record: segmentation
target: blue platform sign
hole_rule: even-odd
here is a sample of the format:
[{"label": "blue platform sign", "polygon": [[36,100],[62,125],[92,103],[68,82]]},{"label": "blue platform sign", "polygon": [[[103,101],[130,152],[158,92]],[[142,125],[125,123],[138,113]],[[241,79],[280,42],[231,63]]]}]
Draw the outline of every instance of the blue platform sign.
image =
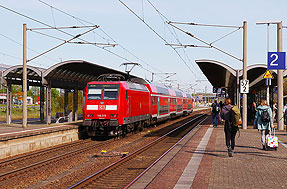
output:
[{"label": "blue platform sign", "polygon": [[268,71],[269,69],[272,70],[285,70],[286,66],[285,67],[286,59],[286,53],[284,52],[268,52],[268,56],[267,67]]}]

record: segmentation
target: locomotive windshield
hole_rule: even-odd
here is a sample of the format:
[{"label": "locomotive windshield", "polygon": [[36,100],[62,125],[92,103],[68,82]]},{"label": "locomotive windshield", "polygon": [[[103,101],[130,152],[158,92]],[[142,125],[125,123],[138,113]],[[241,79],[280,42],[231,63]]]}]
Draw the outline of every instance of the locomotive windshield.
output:
[{"label": "locomotive windshield", "polygon": [[90,100],[117,100],[118,98],[118,96],[119,84],[89,84],[88,88],[87,99]]}]

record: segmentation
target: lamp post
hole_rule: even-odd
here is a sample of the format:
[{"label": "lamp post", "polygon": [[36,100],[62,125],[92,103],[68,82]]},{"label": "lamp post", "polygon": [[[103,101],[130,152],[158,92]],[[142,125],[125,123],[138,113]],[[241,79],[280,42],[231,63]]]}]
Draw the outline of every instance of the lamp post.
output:
[{"label": "lamp post", "polygon": [[[277,75],[278,97],[278,105],[277,118],[278,126],[277,126],[279,130],[284,130],[284,120],[280,118],[284,117],[283,116],[283,70],[278,69],[277,71]],[[271,24],[276,24],[277,26],[277,50],[278,52],[282,52],[282,21],[269,21],[265,22],[258,22],[255,24],[267,24],[268,26]],[[268,38],[269,36],[269,31],[268,33]],[[269,46],[269,41],[268,44]],[[269,47],[268,48],[269,50]]]},{"label": "lamp post", "polygon": [[[213,48],[243,63],[243,78],[246,82],[247,78],[247,29],[247,22],[245,21],[243,22],[243,26],[232,26],[208,24],[187,23],[179,22],[173,22],[169,21],[168,24],[184,33],[193,38],[203,43],[209,47],[209,48]],[[230,32],[230,33],[211,43],[205,41],[191,33],[184,30],[175,25],[176,24],[181,24],[192,25],[192,26],[196,25],[200,26],[217,27],[234,28],[237,30]],[[222,49],[215,46],[214,43],[230,35],[236,31],[241,29],[242,27],[243,29],[243,59],[237,57],[227,52]],[[243,105],[242,103],[243,109],[243,129],[247,129],[247,94],[243,92]],[[197,47],[194,45],[185,45],[185,47]]]},{"label": "lamp post", "polygon": [[27,55],[27,39],[26,41],[27,28],[26,24],[23,24],[23,76],[22,83],[23,81],[22,88],[23,92],[22,101],[23,102],[22,105],[22,127],[25,128],[27,127]]},{"label": "lamp post", "polygon": [[[247,80],[247,23],[245,20],[243,23],[243,61],[243,80]],[[243,123],[243,129],[247,129],[247,93],[243,93],[243,105],[242,103],[243,111],[242,109],[243,117],[242,115]]]}]

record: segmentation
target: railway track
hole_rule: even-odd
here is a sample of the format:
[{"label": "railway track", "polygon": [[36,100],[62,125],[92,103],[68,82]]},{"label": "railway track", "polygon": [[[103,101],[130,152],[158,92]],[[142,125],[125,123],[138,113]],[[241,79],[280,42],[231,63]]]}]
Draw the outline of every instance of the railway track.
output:
[{"label": "railway track", "polygon": [[87,144],[93,142],[90,140],[80,140],[82,141],[78,141],[53,147],[41,150],[35,152],[29,153],[19,156],[2,161],[0,161],[0,167],[1,169],[4,165],[5,166],[17,163],[17,162],[22,161],[28,159],[30,159],[47,154],[48,153],[57,152],[63,150],[69,149],[69,148],[84,144]]},{"label": "railway track", "polygon": [[[9,182],[17,182],[17,179],[21,179],[25,175],[26,178],[29,175],[39,175],[39,173],[46,169],[53,169],[54,166],[58,166],[60,164],[67,164],[71,158],[75,159],[79,155],[88,154],[94,151],[99,151],[103,146],[110,145],[115,145],[119,140],[112,139],[102,142],[97,142],[88,140],[86,141],[75,142],[71,144],[67,144],[60,146],[54,147],[29,154],[22,156],[10,159],[0,162],[0,182],[4,182],[6,186]],[[149,137],[157,138],[163,134],[161,133],[165,133],[177,127],[184,122],[186,122],[191,119],[198,115],[192,115],[192,116],[177,122],[169,124],[159,130],[154,128],[150,130],[158,130],[149,134]],[[33,163],[28,163],[24,161],[31,159],[37,159],[37,162]],[[50,153],[55,154],[51,157],[47,158],[46,154]],[[144,140],[145,137],[137,139],[139,141]],[[66,150],[70,152],[63,153],[62,150]],[[75,150],[70,150],[73,148],[80,148]],[[19,166],[14,166],[19,162]],[[91,141],[93,144],[89,145]],[[85,147],[81,146],[85,144]]]},{"label": "railway track", "polygon": [[178,141],[182,139],[186,133],[190,132],[190,126],[196,127],[196,124],[201,123],[205,116],[205,113],[185,123],[153,141],[132,153],[121,159],[115,162],[103,169],[93,174],[73,185],[68,189],[75,188],[124,188],[129,186],[142,174],[150,168],[157,161],[162,157],[176,145]]},{"label": "railway track", "polygon": [[[35,169],[42,166],[47,165],[51,162],[58,161],[93,149],[96,147],[100,147],[103,146],[112,141],[115,141],[112,139],[106,141],[102,142],[97,142],[89,140],[85,141],[81,141],[70,144],[67,144],[43,150],[22,156],[10,159],[0,162],[1,171],[2,170],[4,170],[6,166],[7,167],[12,166],[14,169],[10,171],[3,173],[0,174],[0,181],[8,177],[12,177],[29,171],[32,169]],[[23,166],[15,169],[13,164],[14,164],[21,161],[23,165],[23,161],[26,160],[34,158],[39,156],[44,156],[40,159],[44,159],[35,163],[31,163],[28,165]],[[59,152],[57,151],[65,150],[81,146],[81,145],[86,145],[88,146],[85,147],[81,147],[80,149],[73,150],[66,153],[63,153],[59,155],[55,155],[51,154],[49,155],[54,157],[46,158],[45,155],[48,153]],[[93,143],[90,145],[88,145],[89,143]]]}]

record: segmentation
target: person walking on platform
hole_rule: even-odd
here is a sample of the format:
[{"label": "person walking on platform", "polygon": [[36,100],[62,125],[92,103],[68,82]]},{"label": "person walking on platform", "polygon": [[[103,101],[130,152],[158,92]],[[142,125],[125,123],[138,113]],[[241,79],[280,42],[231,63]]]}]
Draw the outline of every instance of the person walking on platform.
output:
[{"label": "person walking on platform", "polygon": [[211,104],[212,110],[212,115],[213,127],[214,127],[216,128],[218,123],[218,119],[220,110],[220,106],[217,102],[217,101],[216,99],[212,105]]},{"label": "person walking on platform", "polygon": [[[255,122],[255,117],[257,110],[257,106],[255,102],[253,102],[251,108],[251,120],[253,125],[255,126],[254,122],[255,124],[254,120]],[[253,128],[256,129],[256,127]]]},{"label": "person walking on platform", "polygon": [[283,109],[284,125],[285,124],[287,124],[287,105],[286,103]]},{"label": "person walking on platform", "polygon": [[278,111],[277,107],[277,103],[275,102],[273,105],[272,118],[273,120],[277,120],[277,109]]},{"label": "person walking on platform", "polygon": [[257,126],[258,130],[262,131],[261,132],[261,141],[263,148],[263,150],[266,150],[266,136],[271,130],[271,128],[274,128],[273,121],[272,111],[270,107],[268,105],[266,100],[262,100],[260,106],[258,106],[257,111],[255,117],[254,126]]},{"label": "person walking on platform", "polygon": [[225,106],[223,107],[220,115],[223,120],[225,120],[224,129],[225,134],[226,144],[228,151],[228,156],[231,157],[233,156],[235,145],[235,137],[238,130],[238,127],[234,125],[233,126],[231,114],[231,110],[233,107],[233,105],[231,105],[231,100],[230,98],[226,98],[225,101]]}]

